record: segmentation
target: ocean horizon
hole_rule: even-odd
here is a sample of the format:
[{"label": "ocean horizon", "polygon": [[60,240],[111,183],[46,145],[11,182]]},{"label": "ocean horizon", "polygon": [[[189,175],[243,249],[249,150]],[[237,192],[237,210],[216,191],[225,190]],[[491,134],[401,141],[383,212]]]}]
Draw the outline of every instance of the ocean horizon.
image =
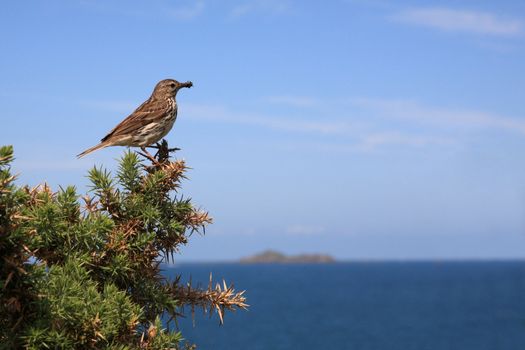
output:
[{"label": "ocean horizon", "polygon": [[283,263],[279,262],[250,262],[248,263],[240,261],[240,259],[214,259],[210,260],[200,259],[188,259],[190,260],[180,259],[175,262],[163,263],[163,266],[167,268],[176,267],[181,265],[208,264],[230,264],[253,265],[289,265],[320,265],[358,263],[464,263],[470,263],[511,262],[525,262],[525,257],[511,257],[513,258],[502,257],[484,258],[486,257],[476,258],[472,258],[468,257],[464,258],[452,258],[446,257],[444,258],[347,258],[343,259],[335,258],[335,262],[308,263],[286,262]]},{"label": "ocean horizon", "polygon": [[194,321],[187,307],[188,318],[178,319],[179,328],[188,342],[196,344],[198,349],[206,350],[239,349],[280,349],[285,350],[311,348],[342,349],[363,349],[436,350],[440,349],[513,350],[525,347],[525,260],[503,260],[435,261],[359,261],[322,264],[242,264],[233,262],[207,263],[186,262],[164,267],[164,275],[171,279],[181,273],[183,281],[191,279],[193,284],[207,286],[211,272],[215,282],[234,284],[236,290],[245,290],[249,311],[226,312],[224,325],[220,326],[217,315],[209,316],[196,309]]}]

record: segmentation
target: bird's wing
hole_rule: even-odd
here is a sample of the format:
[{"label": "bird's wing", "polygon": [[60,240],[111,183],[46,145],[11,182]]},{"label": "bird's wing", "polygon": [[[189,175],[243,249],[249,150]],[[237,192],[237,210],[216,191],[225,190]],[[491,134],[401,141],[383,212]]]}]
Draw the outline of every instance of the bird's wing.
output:
[{"label": "bird's wing", "polygon": [[166,112],[167,108],[169,107],[166,101],[158,100],[153,100],[150,98],[138,107],[137,109],[121,122],[101,140],[103,142],[112,137],[124,135],[132,134],[142,127],[157,120],[162,119],[162,117]]}]

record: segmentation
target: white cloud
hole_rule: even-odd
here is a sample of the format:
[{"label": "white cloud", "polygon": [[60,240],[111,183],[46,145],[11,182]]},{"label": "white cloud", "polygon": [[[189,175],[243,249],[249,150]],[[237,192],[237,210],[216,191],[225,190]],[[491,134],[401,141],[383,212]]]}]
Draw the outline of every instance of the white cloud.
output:
[{"label": "white cloud", "polygon": [[456,128],[460,127],[468,129],[496,129],[524,134],[525,136],[525,119],[512,118],[479,111],[467,110],[454,110],[423,105],[413,101],[405,100],[371,99],[369,98],[358,98],[350,100],[355,105],[373,112],[378,116],[396,118],[402,120],[409,120],[421,124],[434,125],[449,128]]},{"label": "white cloud", "polygon": [[331,141],[321,143],[310,142],[306,145],[295,142],[284,146],[287,149],[292,150],[309,148],[329,152],[344,152],[357,153],[374,151],[379,147],[384,147],[390,145],[413,146],[419,147],[434,144],[450,144],[454,142],[444,138],[405,134],[397,131],[385,132],[370,131],[370,126],[366,126],[362,123],[356,122],[327,120],[323,121],[314,121],[291,119],[287,118],[237,113],[230,111],[223,107],[216,106],[186,105],[183,111],[188,118],[210,121],[223,122],[263,127],[269,129],[299,133],[310,133],[328,136],[342,136],[347,142],[343,144],[335,144]]},{"label": "white cloud", "polygon": [[318,226],[294,224],[286,228],[286,232],[287,234],[296,235],[312,235],[324,233],[326,231],[325,227],[321,226]]},{"label": "white cloud", "polygon": [[176,5],[171,0],[157,0],[140,3],[127,3],[125,7],[116,3],[104,0],[78,0],[79,4],[88,9],[94,11],[119,15],[136,17],[137,18],[174,18],[180,20],[190,20],[199,16],[205,10],[205,2],[201,0],[192,0],[178,1]]},{"label": "white cloud", "polygon": [[491,13],[465,10],[458,10],[447,8],[431,7],[429,8],[413,8],[402,11],[392,16],[393,19],[402,22],[453,32],[462,32],[478,34],[485,34],[503,36],[514,36],[523,34],[524,24],[521,20],[501,18]]},{"label": "white cloud", "polygon": [[373,151],[380,147],[392,145],[416,147],[421,147],[431,145],[451,145],[456,143],[454,139],[450,138],[436,136],[420,135],[407,134],[396,131],[391,131],[387,132],[375,132],[368,134],[363,137],[358,145],[354,147],[355,150],[366,151]]},{"label": "white cloud", "polygon": [[[342,104],[349,114],[336,120],[305,120],[267,115],[246,114],[231,111],[223,107],[215,106],[184,105],[184,114],[191,119],[240,124],[296,133],[309,133],[321,136],[338,136],[337,139],[311,140],[309,144],[314,149],[329,152],[370,152],[391,147],[399,147],[420,148],[432,146],[445,147],[456,146],[462,143],[463,136],[466,132],[498,129],[502,131],[525,134],[525,120],[505,117],[474,111],[458,111],[426,106],[411,101],[363,98],[356,98],[345,101],[331,102]],[[294,149],[294,144],[288,144],[285,148]],[[297,149],[305,149],[305,144],[298,145]],[[384,120],[396,120],[395,126],[390,122]]]},{"label": "white cloud", "polygon": [[322,134],[346,134],[353,133],[357,126],[347,121],[316,121],[295,119],[245,113],[241,113],[230,111],[223,107],[217,106],[193,105],[184,105],[184,112],[189,118],[205,120],[213,120],[233,123],[259,126],[272,129],[279,130],[297,132],[306,132]]},{"label": "white cloud", "polygon": [[177,8],[170,9],[167,14],[177,19],[184,20],[190,20],[195,18],[200,15],[204,11],[205,7],[205,3],[202,1],[193,1],[191,4]]},{"label": "white cloud", "polygon": [[309,107],[313,107],[319,105],[319,100],[315,98],[311,97],[303,96],[271,96],[266,98],[266,101],[273,104],[287,105],[287,106],[304,108]]},{"label": "white cloud", "polygon": [[281,14],[285,13],[290,7],[289,1],[283,0],[248,0],[242,4],[234,7],[231,12],[231,16],[236,17],[240,17],[252,13]]}]

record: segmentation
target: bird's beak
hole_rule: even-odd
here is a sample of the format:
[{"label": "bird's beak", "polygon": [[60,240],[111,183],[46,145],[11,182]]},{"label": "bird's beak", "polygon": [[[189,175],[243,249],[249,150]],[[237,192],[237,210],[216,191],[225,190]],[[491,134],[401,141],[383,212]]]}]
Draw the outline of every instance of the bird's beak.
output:
[{"label": "bird's beak", "polygon": [[179,85],[179,89],[182,88],[191,88],[193,85],[194,84],[190,81],[186,81],[188,82],[180,83]]}]

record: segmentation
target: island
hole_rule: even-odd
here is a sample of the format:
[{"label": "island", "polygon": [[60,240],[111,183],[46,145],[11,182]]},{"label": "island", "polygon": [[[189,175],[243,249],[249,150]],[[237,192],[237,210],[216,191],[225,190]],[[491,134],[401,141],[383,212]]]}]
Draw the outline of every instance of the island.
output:
[{"label": "island", "polygon": [[282,253],[272,250],[268,250],[252,256],[245,257],[240,259],[240,262],[249,264],[260,263],[333,263],[337,261],[331,256],[324,254],[306,254],[292,255],[288,256]]}]

